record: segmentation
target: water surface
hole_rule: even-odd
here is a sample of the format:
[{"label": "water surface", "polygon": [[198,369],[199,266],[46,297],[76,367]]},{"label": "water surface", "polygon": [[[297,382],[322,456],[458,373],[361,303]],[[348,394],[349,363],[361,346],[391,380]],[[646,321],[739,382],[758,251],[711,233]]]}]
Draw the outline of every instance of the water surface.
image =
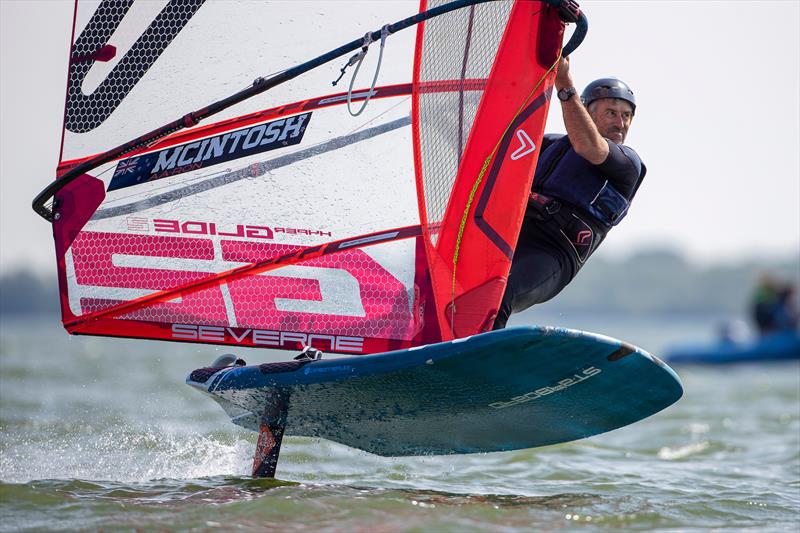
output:
[{"label": "water surface", "polygon": [[[256,435],[233,426],[216,403],[182,383],[190,370],[207,364],[223,351],[213,347],[142,341],[67,336],[54,321],[3,319],[0,323],[0,531],[134,530],[183,531],[261,531],[270,526],[287,531],[452,531],[613,530],[704,531],[716,529],[795,532],[800,525],[800,365],[795,363],[725,367],[677,367],[687,392],[677,404],[643,422],[583,441],[516,452],[444,457],[382,458],[322,440],[286,437],[276,480],[253,480],[249,476]],[[584,317],[569,325],[625,338],[658,354],[666,342],[697,334],[707,326],[694,319],[660,320]],[[251,364],[289,356],[250,350],[241,353]]]}]

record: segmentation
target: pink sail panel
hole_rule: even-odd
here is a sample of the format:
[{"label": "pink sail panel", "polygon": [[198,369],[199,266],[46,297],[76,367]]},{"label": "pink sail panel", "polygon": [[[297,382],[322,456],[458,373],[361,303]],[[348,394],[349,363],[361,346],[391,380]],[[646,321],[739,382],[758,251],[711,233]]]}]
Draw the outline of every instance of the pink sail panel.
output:
[{"label": "pink sail panel", "polygon": [[[279,228],[237,226],[233,232],[202,222],[188,222],[179,226],[168,220],[155,220],[155,235],[81,231],[72,239],[74,225],[71,217],[59,217],[54,224],[57,245],[63,250],[60,275],[64,321],[70,333],[137,337],[293,349],[313,345],[331,352],[364,353],[407,347],[418,332],[421,320],[413,315],[413,298],[420,299],[419,291],[408,293],[402,283],[359,246],[419,237],[418,225],[313,247],[288,246],[246,240],[257,235],[264,239]],[[88,199],[87,190],[99,190],[99,180],[88,177],[71,184],[59,193],[58,200],[67,206],[77,193]],[[138,232],[146,230],[146,219],[127,219]],[[209,273],[219,272],[219,281],[209,284]],[[243,237],[239,240],[211,238],[220,235]],[[179,231],[189,234],[180,237],[169,234]],[[284,268],[268,269],[270,263]]]}]

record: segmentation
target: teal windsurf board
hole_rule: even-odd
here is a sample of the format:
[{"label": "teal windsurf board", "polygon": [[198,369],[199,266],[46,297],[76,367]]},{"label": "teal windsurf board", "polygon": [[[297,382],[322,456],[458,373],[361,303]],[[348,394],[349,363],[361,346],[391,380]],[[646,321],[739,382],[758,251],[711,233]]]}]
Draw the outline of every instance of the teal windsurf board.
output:
[{"label": "teal windsurf board", "polygon": [[682,385],[676,373],[660,360],[635,346],[604,336],[569,329],[546,327],[524,327],[499,330],[452,341],[374,355],[200,369],[192,372],[186,382],[213,397],[239,426],[257,431],[267,426],[292,435],[324,438],[378,455],[393,456],[495,452],[544,446],[584,438],[625,426],[663,410],[682,396]]}]

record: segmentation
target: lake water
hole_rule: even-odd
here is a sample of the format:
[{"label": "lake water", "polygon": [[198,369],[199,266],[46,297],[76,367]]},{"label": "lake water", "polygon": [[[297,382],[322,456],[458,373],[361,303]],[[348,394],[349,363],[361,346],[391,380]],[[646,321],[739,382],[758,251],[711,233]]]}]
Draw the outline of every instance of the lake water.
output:
[{"label": "lake water", "polygon": [[[706,368],[677,366],[686,394],[677,404],[642,422],[583,441],[517,452],[441,457],[381,458],[326,441],[291,437],[285,438],[276,480],[253,480],[249,476],[256,436],[231,424],[217,404],[183,384],[188,371],[208,364],[223,350],[208,346],[67,336],[55,320],[3,319],[0,323],[0,531],[264,531],[466,531],[617,530],[700,531],[727,529],[738,531],[796,531],[800,525],[800,365],[793,363]],[[671,320],[623,317],[528,317],[516,321],[530,320],[591,330],[629,340],[657,354],[672,340],[709,337],[714,320],[684,317]],[[252,364],[289,356],[250,350],[240,354]]]}]

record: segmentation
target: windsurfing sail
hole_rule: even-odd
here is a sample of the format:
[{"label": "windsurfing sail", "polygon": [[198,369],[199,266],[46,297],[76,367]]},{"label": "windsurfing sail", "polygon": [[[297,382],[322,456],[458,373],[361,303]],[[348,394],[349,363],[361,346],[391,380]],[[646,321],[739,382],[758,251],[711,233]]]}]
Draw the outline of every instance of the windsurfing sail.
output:
[{"label": "windsurfing sail", "polygon": [[[469,335],[490,329],[503,291],[537,157],[564,31],[562,1],[421,1],[418,14],[408,17],[408,4],[359,5],[357,10],[335,3],[175,1],[131,2],[76,2],[58,180],[34,200],[35,210],[53,221],[63,323],[70,333],[293,349],[309,346],[337,353],[375,353]],[[362,69],[354,89],[326,94],[350,53],[361,50]],[[369,28],[382,28],[335,49],[353,35],[353,20]],[[358,107],[369,97],[365,111],[355,117],[347,112],[349,99]],[[375,66],[380,66],[378,86],[369,86]],[[253,73],[276,72],[253,81]],[[417,33],[398,31],[416,25]],[[196,124],[214,114],[214,122]],[[331,51],[310,60],[321,49]],[[385,19],[401,21],[384,27]]]}]

